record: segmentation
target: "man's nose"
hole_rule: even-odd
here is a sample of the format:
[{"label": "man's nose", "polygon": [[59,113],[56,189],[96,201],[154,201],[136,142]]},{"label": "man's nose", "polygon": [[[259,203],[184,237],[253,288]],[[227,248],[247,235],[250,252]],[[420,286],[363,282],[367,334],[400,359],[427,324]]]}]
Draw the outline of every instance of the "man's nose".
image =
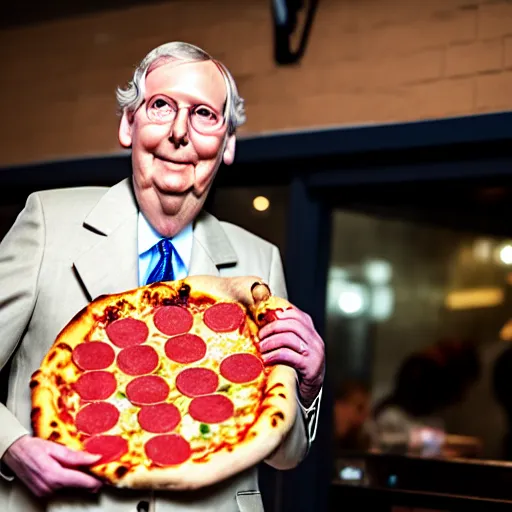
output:
[{"label": "man's nose", "polygon": [[188,118],[189,114],[188,109],[184,108],[179,109],[173,122],[171,125],[171,131],[169,139],[175,146],[177,148],[181,146],[186,146],[188,143]]}]

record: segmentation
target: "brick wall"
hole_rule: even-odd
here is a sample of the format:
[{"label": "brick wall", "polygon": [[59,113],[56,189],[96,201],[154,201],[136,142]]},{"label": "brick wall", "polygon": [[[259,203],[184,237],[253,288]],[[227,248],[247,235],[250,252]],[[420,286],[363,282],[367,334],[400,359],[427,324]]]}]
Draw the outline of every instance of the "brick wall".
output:
[{"label": "brick wall", "polygon": [[0,166],[32,161],[117,152],[114,88],[128,79],[134,66],[150,48],[169,40],[186,40],[200,45],[225,62],[237,78],[241,92],[247,102],[248,122],[241,132],[248,134],[270,131],[370,122],[399,121],[505,110],[512,108],[512,2],[508,0],[321,0],[305,57],[297,67],[276,67],[272,57],[272,32],[269,0],[236,1],[232,0],[177,0],[0,32],[0,57],[4,66],[0,82],[3,122],[1,127]]}]

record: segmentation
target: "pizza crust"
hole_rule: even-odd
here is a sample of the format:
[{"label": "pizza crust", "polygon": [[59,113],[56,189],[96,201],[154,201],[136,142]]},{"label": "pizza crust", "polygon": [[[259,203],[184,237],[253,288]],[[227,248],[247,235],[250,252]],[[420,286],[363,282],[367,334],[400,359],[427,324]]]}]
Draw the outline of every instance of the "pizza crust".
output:
[{"label": "pizza crust", "polygon": [[119,480],[118,486],[143,489],[178,490],[191,490],[219,482],[257,464],[272,454],[276,448],[280,445],[293,425],[296,415],[295,389],[296,383],[295,373],[291,368],[277,365],[268,377],[266,389],[267,396],[262,405],[265,409],[263,413],[248,431],[243,441],[238,443],[233,449],[224,449],[210,454],[205,462],[188,461],[180,466],[154,469],[150,471],[140,466]]},{"label": "pizza crust", "polygon": [[[76,436],[76,426],[59,417],[59,411],[56,381],[60,376],[68,382],[73,382],[80,373],[72,361],[72,351],[88,335],[95,324],[109,306],[118,305],[127,298],[129,304],[150,300],[154,297],[175,297],[183,285],[190,287],[190,297],[208,295],[218,300],[227,300],[239,302],[245,306],[253,318],[248,324],[253,336],[269,319],[268,314],[276,308],[285,309],[292,306],[286,300],[271,296],[268,286],[258,277],[231,278],[221,278],[210,276],[194,276],[178,282],[157,283],[119,294],[99,297],[78,313],[59,335],[31,380],[32,396],[32,424],[35,435],[63,444],[69,448],[79,450],[83,449],[82,442]],[[235,445],[227,445],[197,461],[191,459],[178,466],[165,467],[138,465],[127,468],[125,455],[119,460],[91,467],[91,472],[117,487],[145,489],[160,489],[189,490],[212,484],[236,474],[268,458],[279,446],[291,429],[297,416],[296,373],[291,367],[276,364],[268,373],[259,414],[242,440]]]}]

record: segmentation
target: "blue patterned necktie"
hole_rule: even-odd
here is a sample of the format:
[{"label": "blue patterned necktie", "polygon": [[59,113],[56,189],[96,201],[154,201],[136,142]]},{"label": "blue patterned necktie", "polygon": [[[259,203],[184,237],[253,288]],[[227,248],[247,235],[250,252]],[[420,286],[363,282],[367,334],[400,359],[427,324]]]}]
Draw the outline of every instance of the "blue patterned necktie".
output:
[{"label": "blue patterned necktie", "polygon": [[170,281],[174,280],[174,274],[172,264],[172,255],[173,247],[171,241],[167,238],[160,240],[156,246],[161,257],[147,279],[146,284],[163,281]]}]

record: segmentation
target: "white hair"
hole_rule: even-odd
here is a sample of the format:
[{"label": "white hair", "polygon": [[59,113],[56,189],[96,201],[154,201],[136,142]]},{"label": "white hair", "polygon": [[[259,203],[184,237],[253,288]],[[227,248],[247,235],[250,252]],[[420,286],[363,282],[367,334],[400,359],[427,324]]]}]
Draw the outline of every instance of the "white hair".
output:
[{"label": "white hair", "polygon": [[136,68],[132,79],[124,89],[118,87],[116,91],[117,102],[121,113],[128,112],[134,113],[144,101],[145,89],[145,82],[148,71],[161,61],[166,62],[177,60],[188,62],[213,61],[219,69],[225,82],[227,93],[226,101],[224,107],[224,115],[228,125],[228,134],[234,133],[238,127],[245,123],[246,119],[244,101],[239,95],[234,78],[225,66],[220,62],[214,59],[207,53],[198,47],[184,42],[171,42],[162,45],[149,52]]}]

